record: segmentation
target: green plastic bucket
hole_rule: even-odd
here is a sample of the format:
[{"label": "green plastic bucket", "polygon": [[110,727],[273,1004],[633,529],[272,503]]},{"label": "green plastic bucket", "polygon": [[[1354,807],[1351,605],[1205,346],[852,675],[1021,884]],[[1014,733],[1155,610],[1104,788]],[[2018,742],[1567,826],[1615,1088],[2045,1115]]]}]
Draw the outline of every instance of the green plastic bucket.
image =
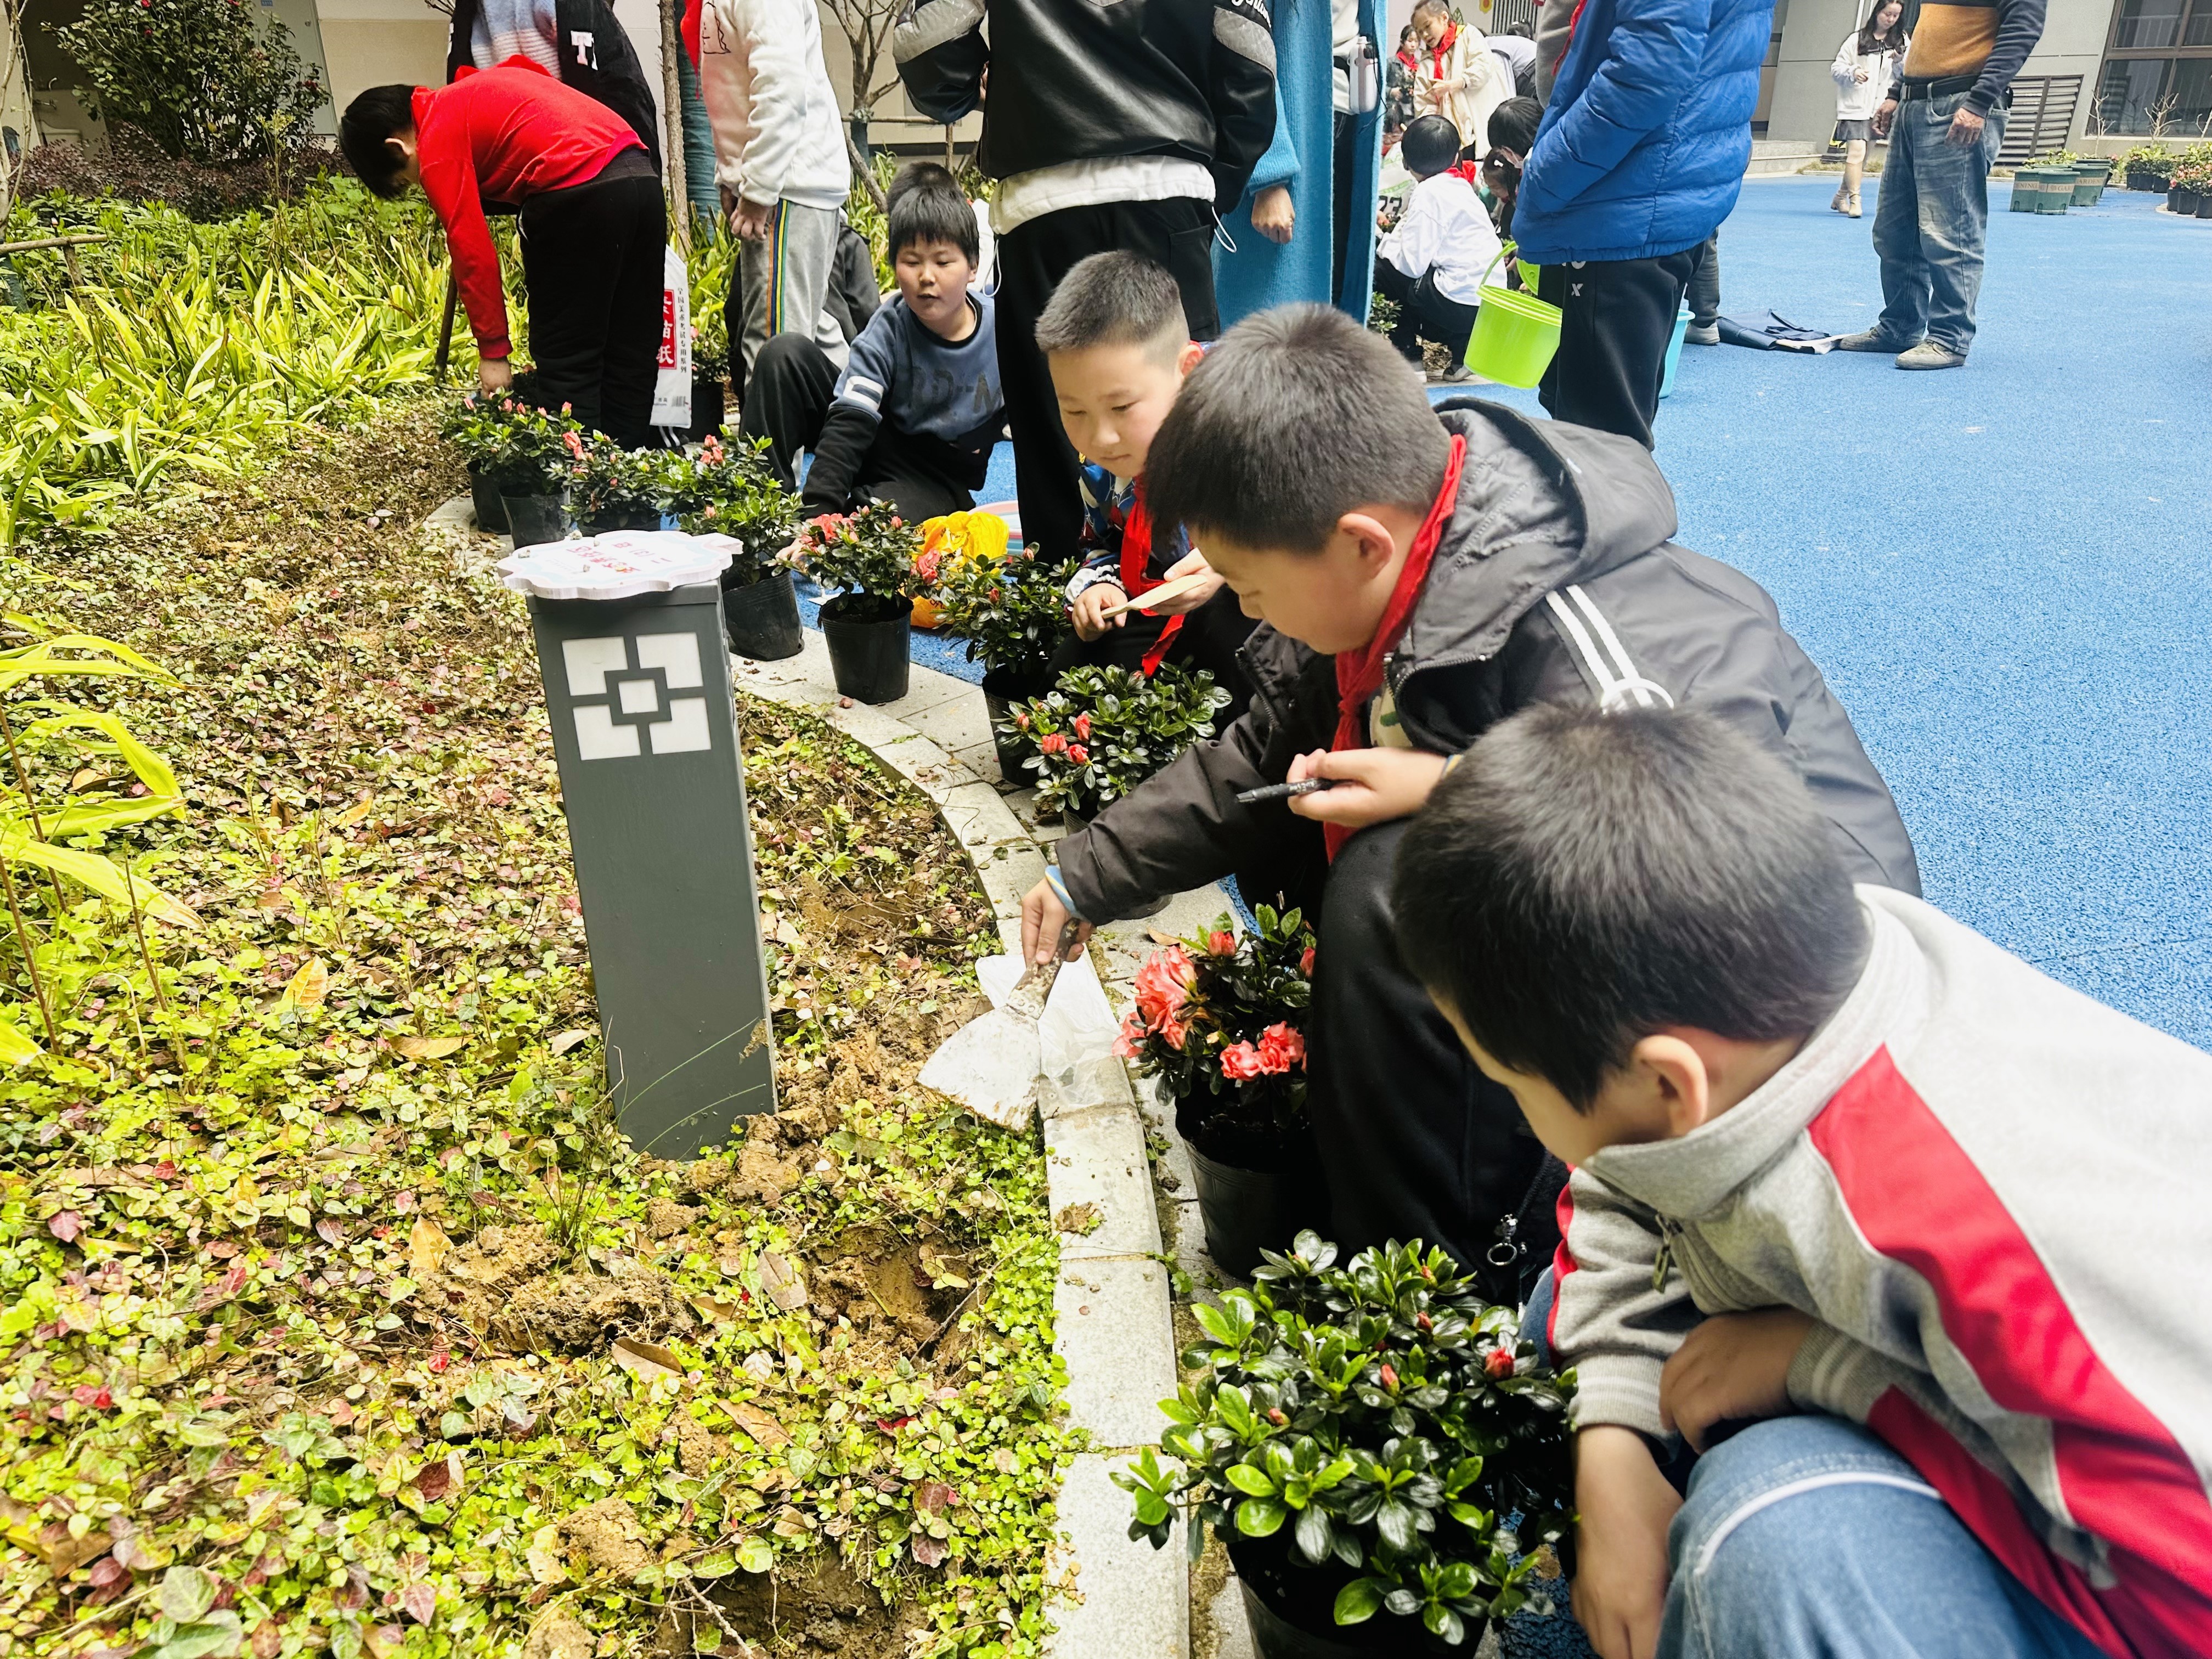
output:
[{"label": "green plastic bucket", "polygon": [[2020,168],[2015,171],[2012,180],[2008,207],[2010,211],[2030,213],[2038,212],[2044,189],[2043,182],[2033,168]]},{"label": "green plastic bucket", "polygon": [[1484,274],[1476,320],[1463,358],[1468,368],[1490,380],[1524,389],[1536,386],[1556,352],[1560,335],[1561,309],[1526,293],[1489,283],[1489,273],[1506,254],[1503,249]]},{"label": "green plastic bucket", "polygon": [[2069,210],[2073,199],[2074,176],[2070,168],[2052,167],[2035,170],[2042,188],[2036,211],[2049,215],[2063,215]]},{"label": "green plastic bucket", "polygon": [[2077,207],[2093,206],[2100,202],[2109,177],[2109,163],[2102,160],[2075,162],[2071,169],[2075,175],[2071,205]]}]

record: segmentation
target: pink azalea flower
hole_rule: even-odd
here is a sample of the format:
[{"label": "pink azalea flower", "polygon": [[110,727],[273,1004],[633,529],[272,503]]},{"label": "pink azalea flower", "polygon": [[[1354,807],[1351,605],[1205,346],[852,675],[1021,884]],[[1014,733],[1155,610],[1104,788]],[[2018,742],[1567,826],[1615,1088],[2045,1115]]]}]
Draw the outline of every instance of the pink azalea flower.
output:
[{"label": "pink azalea flower", "polygon": [[1078,737],[1086,743],[1090,738],[1091,734],[1091,724],[1088,713],[1079,713],[1073,724]]},{"label": "pink azalea flower", "polygon": [[1148,1034],[1144,1021],[1133,1012],[1121,1023],[1114,1047],[1114,1052],[1119,1058],[1133,1060],[1139,1057],[1141,1042]]},{"label": "pink azalea flower", "polygon": [[1270,1074],[1282,1074],[1295,1067],[1303,1067],[1306,1060],[1306,1048],[1302,1034],[1285,1022],[1279,1022],[1264,1030],[1257,1048],[1262,1071]]},{"label": "pink azalea flower", "polygon": [[[1196,980],[1196,966],[1181,946],[1170,946],[1154,953],[1139,969],[1133,987],[1138,1012],[1147,1028],[1165,1034],[1165,1025],[1185,1007],[1189,990]],[[1180,1040],[1171,1040],[1174,1047],[1181,1048]]]},{"label": "pink azalea flower", "polygon": [[1218,956],[1230,956],[1235,954],[1237,948],[1237,941],[1233,933],[1224,931],[1215,931],[1209,933],[1207,942],[1208,950],[1211,954]]},{"label": "pink azalea flower", "polygon": [[1309,978],[1312,975],[1316,956],[1316,948],[1310,945],[1302,952],[1298,969],[1303,975]]},{"label": "pink azalea flower", "polygon": [[1259,1051],[1249,1042],[1243,1042],[1225,1047],[1219,1056],[1223,1074],[1232,1081],[1251,1080],[1261,1075],[1265,1068]]},{"label": "pink azalea flower", "polygon": [[1079,744],[1069,745],[1067,751],[1070,761],[1076,765],[1083,765],[1087,764],[1089,758],[1086,748]]},{"label": "pink azalea flower", "polygon": [[1059,733],[1048,733],[1041,738],[1040,744],[1042,753],[1048,756],[1060,754],[1068,748],[1067,739]]},{"label": "pink azalea flower", "polygon": [[1181,1053],[1184,1047],[1188,1028],[1184,1023],[1170,1018],[1162,1023],[1158,1033],[1172,1049]]}]

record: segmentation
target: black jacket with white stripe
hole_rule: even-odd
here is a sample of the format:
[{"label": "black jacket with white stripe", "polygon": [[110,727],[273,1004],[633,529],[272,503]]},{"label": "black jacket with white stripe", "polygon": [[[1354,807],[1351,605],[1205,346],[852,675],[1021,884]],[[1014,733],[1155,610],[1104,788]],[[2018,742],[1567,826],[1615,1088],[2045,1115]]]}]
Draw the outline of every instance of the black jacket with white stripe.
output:
[{"label": "black jacket with white stripe", "polygon": [[[1791,762],[1833,826],[1852,879],[1919,893],[1913,847],[1888,790],[1819,670],[1781,624],[1772,598],[1744,574],[1672,543],[1677,520],[1672,493],[1647,451],[1628,440],[1565,422],[1533,421],[1503,405],[1468,398],[1443,404],[1439,418],[1468,441],[1457,502],[1414,612],[1385,670],[1399,718],[1416,747],[1444,755],[1464,750],[1492,724],[1534,702],[1691,701],[1726,718]],[[1330,744],[1338,715],[1334,661],[1261,625],[1239,653],[1255,690],[1249,712],[1060,844],[1060,869],[1080,915],[1095,921],[1122,916],[1161,894],[1192,890],[1251,862],[1255,846],[1309,826],[1279,803],[1238,806],[1236,793],[1282,779],[1293,756]]]},{"label": "black jacket with white stripe", "polygon": [[[1213,173],[1218,211],[1234,208],[1276,128],[1275,64],[1269,11],[1263,0],[914,0],[896,27],[892,44],[899,73],[916,111],[950,124],[981,105],[986,112],[977,165],[994,179],[1074,161],[1156,156],[1193,161]],[[987,104],[982,94],[984,72],[995,62]]]}]

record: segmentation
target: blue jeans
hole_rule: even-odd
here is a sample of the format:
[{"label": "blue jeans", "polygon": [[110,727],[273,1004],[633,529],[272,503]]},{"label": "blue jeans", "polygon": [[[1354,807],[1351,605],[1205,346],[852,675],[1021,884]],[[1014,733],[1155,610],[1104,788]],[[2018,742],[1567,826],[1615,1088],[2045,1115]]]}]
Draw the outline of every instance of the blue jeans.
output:
[{"label": "blue jeans", "polygon": [[1986,177],[2001,149],[2006,112],[2000,106],[1988,114],[1978,145],[1960,149],[1948,143],[1946,134],[1966,94],[1905,102],[1898,108],[1878,194],[1872,241],[1880,261],[1885,306],[1876,328],[1901,350],[1925,339],[1960,356],[1966,355],[1975,332],[1974,306],[1983,275],[1988,211]]},{"label": "blue jeans", "polygon": [[[1911,1465],[1866,1429],[1836,1418],[1808,1414],[1773,1419],[1746,1428],[1696,1461],[1668,1540],[1672,1571],[1656,1659],[2100,1659],[2097,1648],[2037,1600],[1985,1549]],[[1540,1624],[1508,1631],[1506,1652],[1559,1652]],[[1530,1300],[1526,1323],[1540,1343],[1554,1291],[1547,1271]]]}]

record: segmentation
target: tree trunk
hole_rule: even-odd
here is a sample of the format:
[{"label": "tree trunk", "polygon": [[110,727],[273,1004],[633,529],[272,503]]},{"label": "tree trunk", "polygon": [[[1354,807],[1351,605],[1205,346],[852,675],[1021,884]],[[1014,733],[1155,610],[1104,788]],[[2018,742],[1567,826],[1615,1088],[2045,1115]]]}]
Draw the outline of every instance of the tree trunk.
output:
[{"label": "tree trunk", "polygon": [[678,21],[680,9],[686,0],[662,0],[659,6],[662,58],[664,150],[668,191],[673,205],[674,230],[678,247],[688,254],[690,249],[690,208],[687,186],[681,81],[678,61],[684,50]]}]

